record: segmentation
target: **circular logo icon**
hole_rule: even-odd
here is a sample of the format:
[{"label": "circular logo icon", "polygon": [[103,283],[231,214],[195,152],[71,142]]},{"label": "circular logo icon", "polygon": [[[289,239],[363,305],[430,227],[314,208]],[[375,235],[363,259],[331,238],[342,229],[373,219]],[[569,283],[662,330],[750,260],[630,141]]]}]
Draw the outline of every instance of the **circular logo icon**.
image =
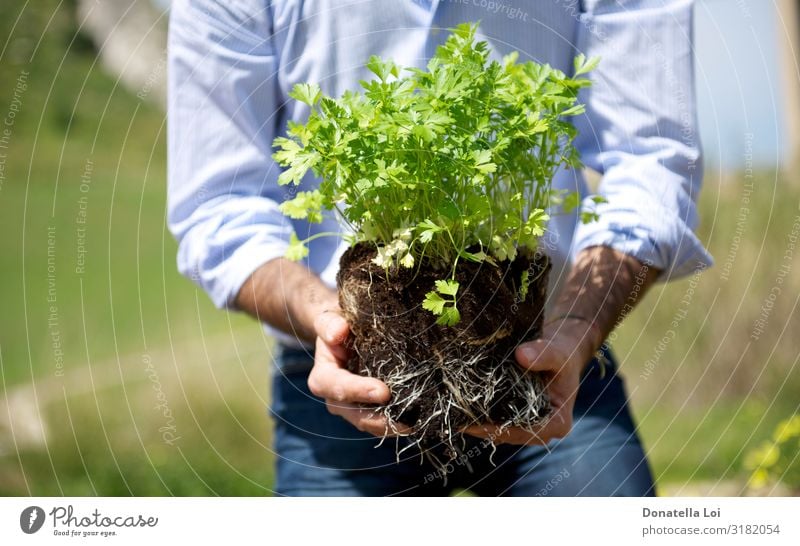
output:
[{"label": "circular logo icon", "polygon": [[26,508],[21,512],[20,519],[20,526],[22,531],[27,534],[33,534],[40,530],[45,521],[45,512],[40,506],[31,506]]}]

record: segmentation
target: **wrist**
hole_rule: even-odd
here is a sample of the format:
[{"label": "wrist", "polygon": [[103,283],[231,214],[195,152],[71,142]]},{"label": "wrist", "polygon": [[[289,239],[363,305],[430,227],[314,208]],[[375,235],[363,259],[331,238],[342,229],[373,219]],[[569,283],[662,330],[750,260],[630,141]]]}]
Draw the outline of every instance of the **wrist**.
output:
[{"label": "wrist", "polygon": [[311,333],[312,337],[316,337],[316,322],[319,316],[326,312],[332,311],[339,312],[338,296],[336,292],[321,283],[318,279],[314,278],[304,285],[302,290],[297,292],[297,300],[295,308],[299,310],[297,314],[300,321],[306,331]]},{"label": "wrist", "polygon": [[338,310],[338,299],[336,291],[324,284],[316,274],[303,265],[280,258],[276,258],[261,265],[244,283],[237,296],[236,303],[237,307],[264,322],[305,342],[313,342],[317,334],[315,324],[317,317],[326,310]]},{"label": "wrist", "polygon": [[580,356],[581,365],[588,363],[605,340],[601,329],[597,323],[589,317],[572,313],[557,314],[545,321],[544,326],[544,332],[548,337],[559,336],[568,338],[576,354]]}]

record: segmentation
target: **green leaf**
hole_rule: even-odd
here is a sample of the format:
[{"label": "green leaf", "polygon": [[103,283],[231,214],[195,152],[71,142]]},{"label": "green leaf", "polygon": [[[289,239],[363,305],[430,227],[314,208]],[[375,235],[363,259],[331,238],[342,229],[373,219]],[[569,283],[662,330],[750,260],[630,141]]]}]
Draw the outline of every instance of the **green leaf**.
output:
[{"label": "green leaf", "polygon": [[383,82],[385,82],[392,76],[398,77],[399,72],[397,65],[392,60],[384,60],[377,56],[372,55],[366,65],[367,68],[377,76]]},{"label": "green leaf", "polygon": [[491,162],[492,156],[491,150],[479,150],[472,153],[475,160],[475,168],[484,173],[489,173],[496,172],[497,167],[495,163]]},{"label": "green leaf", "polygon": [[294,219],[307,219],[311,222],[316,223],[320,223],[323,219],[321,211],[323,195],[317,190],[309,192],[299,192],[295,197],[280,204],[279,208],[282,213],[287,216]]},{"label": "green leaf", "polygon": [[514,241],[507,237],[503,237],[499,235],[495,235],[492,240],[491,244],[492,254],[500,261],[508,260],[511,261],[515,258],[517,253]]},{"label": "green leaf", "polygon": [[310,106],[314,106],[321,98],[321,90],[319,86],[315,84],[303,83],[294,84],[292,91],[290,91],[289,96],[297,100]]},{"label": "green leaf", "polygon": [[[583,224],[587,224],[599,220],[599,215],[592,205],[588,207],[584,206],[584,209],[580,213],[580,219]],[[607,202],[606,198],[600,195],[592,195],[589,199],[594,206]]]},{"label": "green leaf", "polygon": [[459,287],[459,283],[454,280],[436,280],[435,282],[436,290],[440,293],[446,295],[455,296],[457,292]]},{"label": "green leaf", "polygon": [[302,179],[309,170],[316,165],[320,158],[318,152],[311,150],[303,149],[295,154],[291,162],[291,166],[279,175],[278,180],[278,185],[285,185],[290,183],[299,184]]},{"label": "green leaf", "polygon": [[580,206],[581,199],[578,192],[571,192],[566,194],[563,198],[562,205],[562,209],[566,214],[570,213],[578,207]]},{"label": "green leaf", "polygon": [[[313,135],[313,128],[307,125],[303,125],[293,121],[287,122],[288,134],[299,139],[303,146],[308,145],[310,139]],[[277,137],[276,141],[280,140],[283,137]],[[275,140],[272,145],[277,146]]]},{"label": "green leaf", "polygon": [[519,293],[519,297],[520,301],[525,301],[529,290],[529,277],[530,275],[528,270],[524,270],[521,275]]},{"label": "green leaf", "polygon": [[459,256],[473,262],[480,263],[486,261],[495,265],[497,264],[483,251],[480,251],[476,253],[472,253],[465,250],[459,252]]},{"label": "green leaf", "polygon": [[476,165],[487,163],[491,161],[492,155],[491,150],[485,149],[483,150],[477,150],[473,152],[473,156]]},{"label": "green leaf", "polygon": [[596,212],[592,211],[583,211],[580,216],[582,224],[588,224],[595,221],[599,221],[599,216]]},{"label": "green leaf", "polygon": [[289,245],[284,256],[289,260],[294,261],[300,261],[308,255],[308,249],[304,243],[298,239],[295,233],[292,233],[290,237]]},{"label": "green leaf", "polygon": [[528,218],[523,227],[524,233],[535,237],[539,237],[543,235],[550,217],[543,209],[537,209],[530,212]]},{"label": "green leaf", "polygon": [[272,157],[279,165],[284,166],[290,165],[295,159],[297,155],[302,149],[296,141],[283,137],[279,137],[274,140],[273,145],[281,149],[274,153]]},{"label": "green leaf", "polygon": [[426,243],[430,242],[435,234],[442,231],[444,229],[427,219],[418,224],[415,229],[418,230],[422,229],[419,234],[421,242]]},{"label": "green leaf", "polygon": [[585,54],[581,53],[575,58],[574,63],[574,72],[573,77],[577,77],[587,73],[595,69],[598,65],[600,61],[600,57],[593,57],[586,60]]},{"label": "green leaf", "polygon": [[581,104],[582,105],[576,105],[561,112],[561,116],[576,116],[585,113],[585,106]]},{"label": "green leaf", "polygon": [[362,193],[371,189],[374,185],[373,181],[363,178],[358,180],[355,184],[355,189]]},{"label": "green leaf", "polygon": [[[436,291],[427,292],[423,305],[423,308],[441,317],[436,322],[441,325],[448,326],[454,325],[460,321],[460,313],[456,306],[456,300],[455,296],[459,287],[459,282],[452,280],[435,280]],[[441,295],[450,296],[450,299],[444,299]]]},{"label": "green leaf", "polygon": [[441,315],[447,302],[438,294],[434,291],[429,291],[426,295],[423,301],[422,306],[424,309],[429,311],[436,315]]},{"label": "green leaf", "polygon": [[461,321],[460,313],[455,306],[449,306],[444,308],[439,319],[435,322],[440,325],[447,326],[452,326]]},{"label": "green leaf", "polygon": [[302,175],[300,170],[292,167],[284,171],[279,175],[278,180],[278,185],[286,185],[290,183],[298,184],[304,175],[304,172]]},{"label": "green leaf", "polygon": [[454,122],[455,120],[451,117],[445,113],[439,112],[430,112],[426,117],[424,121],[426,125],[441,128]]},{"label": "green leaf", "polygon": [[415,125],[412,130],[412,134],[416,136],[426,142],[430,142],[436,137],[435,133],[429,126],[425,125]]},{"label": "green leaf", "polygon": [[539,133],[546,132],[550,127],[550,123],[545,119],[539,119],[534,122],[530,128],[531,133],[536,134],[534,133]]}]

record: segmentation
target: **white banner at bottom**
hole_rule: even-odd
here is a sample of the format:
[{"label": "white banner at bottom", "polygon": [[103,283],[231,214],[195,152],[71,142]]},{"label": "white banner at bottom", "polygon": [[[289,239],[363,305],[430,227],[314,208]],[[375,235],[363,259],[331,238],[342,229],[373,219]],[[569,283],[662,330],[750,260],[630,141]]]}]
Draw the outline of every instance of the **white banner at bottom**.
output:
[{"label": "white banner at bottom", "polygon": [[125,545],[185,543],[191,539],[202,544],[314,544],[328,546],[376,543],[381,546],[443,543],[448,544],[573,544],[581,539],[593,544],[680,544],[717,544],[800,545],[800,498],[667,498],[659,499],[511,498],[170,498],[57,498],[0,498],[0,545],[72,544]]}]

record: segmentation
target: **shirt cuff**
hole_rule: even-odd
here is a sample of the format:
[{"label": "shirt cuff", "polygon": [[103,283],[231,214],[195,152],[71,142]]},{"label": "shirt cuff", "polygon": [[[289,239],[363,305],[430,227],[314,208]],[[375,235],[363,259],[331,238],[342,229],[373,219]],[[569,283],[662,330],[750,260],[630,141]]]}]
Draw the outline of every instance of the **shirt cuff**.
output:
[{"label": "shirt cuff", "polygon": [[247,244],[240,246],[232,256],[226,261],[225,266],[227,270],[213,288],[210,293],[211,298],[216,306],[220,308],[236,309],[235,301],[243,285],[260,266],[274,259],[284,257],[288,244],[281,241],[268,243],[258,242],[252,245]]},{"label": "shirt cuff", "polygon": [[680,278],[704,270],[713,265],[713,259],[688,225],[672,211],[659,207],[659,211],[649,210],[647,216],[629,208],[611,208],[608,203],[596,205],[588,198],[583,201],[587,209],[595,208],[599,215],[599,220],[586,224],[579,224],[576,229],[571,252],[573,261],[578,253],[585,248],[601,245],[611,247],[618,251],[635,258],[644,264],[661,270],[655,281],[664,282]]}]

